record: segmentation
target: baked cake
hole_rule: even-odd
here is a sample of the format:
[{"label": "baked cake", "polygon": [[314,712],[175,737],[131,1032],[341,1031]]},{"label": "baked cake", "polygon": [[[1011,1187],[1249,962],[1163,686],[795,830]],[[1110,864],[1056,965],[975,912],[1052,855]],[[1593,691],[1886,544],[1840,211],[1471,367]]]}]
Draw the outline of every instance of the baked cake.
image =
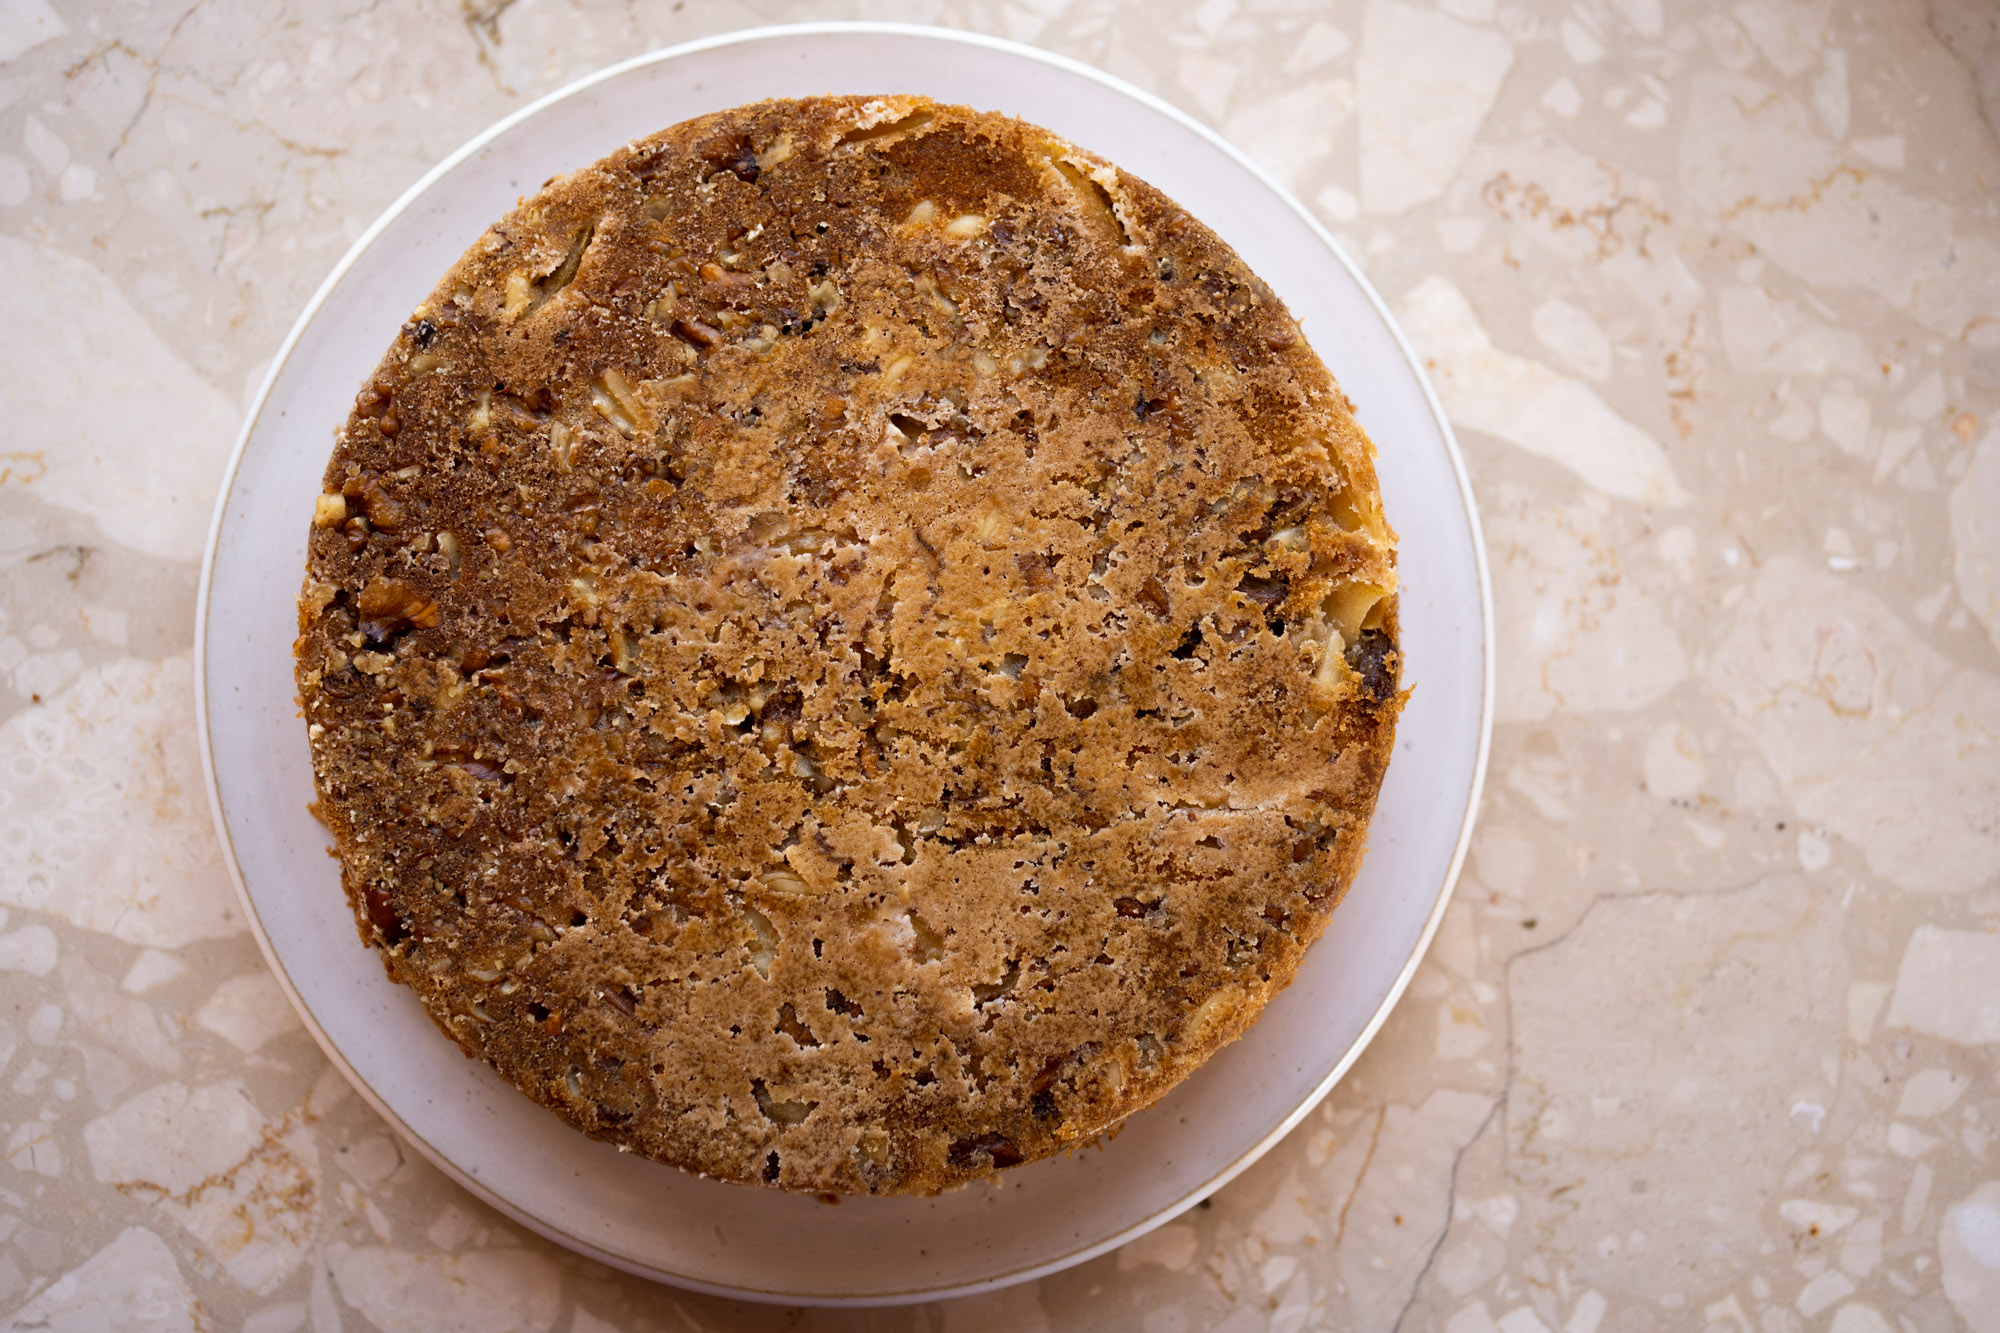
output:
[{"label": "baked cake", "polygon": [[1159,1097],[1245,1028],[1292,975],[1356,872],[1399,706],[1393,547],[1363,430],[1284,306],[1211,231],[1143,181],[1032,124],[907,97],[769,101],[683,123],[553,182],[482,235],[402,328],[339,434],[312,524],[296,661],[319,795],[363,938],[461,1046],[588,1135],[714,1178],[828,1193],[931,1192],[1092,1139]]}]

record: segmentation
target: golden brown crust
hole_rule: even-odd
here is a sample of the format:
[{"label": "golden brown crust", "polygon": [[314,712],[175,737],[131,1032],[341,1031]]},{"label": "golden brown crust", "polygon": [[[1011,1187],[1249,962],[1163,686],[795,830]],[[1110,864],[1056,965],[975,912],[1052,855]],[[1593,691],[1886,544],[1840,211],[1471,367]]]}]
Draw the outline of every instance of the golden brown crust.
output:
[{"label": "golden brown crust", "polygon": [[1149,186],[1031,125],[910,98],[761,103],[679,125],[550,185],[482,236],[403,329],[339,435],[312,533],[297,660],[318,785],[362,935],[456,1041],[586,1132],[700,1173],[803,1190],[887,1193],[937,1189],[1086,1140],[1154,1100],[1240,1032],[1292,974],[1356,871],[1398,710],[1392,551],[1365,435],[1282,305],[1214,235]]}]

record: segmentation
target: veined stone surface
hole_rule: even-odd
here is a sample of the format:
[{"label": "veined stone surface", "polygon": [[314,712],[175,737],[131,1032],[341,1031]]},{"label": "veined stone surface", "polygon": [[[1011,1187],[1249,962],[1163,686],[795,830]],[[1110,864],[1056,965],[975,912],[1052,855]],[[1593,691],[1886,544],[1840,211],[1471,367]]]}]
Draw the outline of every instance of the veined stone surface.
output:
[{"label": "veined stone surface", "polygon": [[1204,1206],[1092,1264],[980,1299],[861,1315],[763,1310],[657,1288],[560,1251],[487,1210],[394,1140],[293,1021],[242,924],[210,829],[192,729],[192,599],[208,507],[244,403],[305,299],[362,227],[428,166],[500,115],[614,59],[754,21],[724,0],[633,6],[590,0],[292,6],[0,0],[0,354],[0,1270],[0,1329],[664,1333],[668,1330],[1448,1330],[1452,1333],[1705,1329],[1863,1333],[2000,1328],[2000,289],[2000,25],[1988,0],[1325,0],[898,0],[757,6],[754,22],[854,16],[943,23],[1036,43],[1127,77],[1220,129],[1313,206],[1402,318],[1460,432],[1488,530],[1499,622],[1499,715],[1488,794],[1465,879],[1410,992],[1358,1067],[1283,1144]]}]

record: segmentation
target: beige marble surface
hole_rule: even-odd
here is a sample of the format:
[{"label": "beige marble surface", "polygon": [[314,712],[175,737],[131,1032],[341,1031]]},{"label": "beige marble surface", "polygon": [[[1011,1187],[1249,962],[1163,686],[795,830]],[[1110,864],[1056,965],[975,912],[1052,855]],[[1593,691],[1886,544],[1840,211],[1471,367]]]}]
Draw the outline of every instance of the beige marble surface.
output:
[{"label": "beige marble surface", "polygon": [[[2000,12],[1990,0],[1061,0],[715,4],[0,0],[0,1158],[0,1306],[7,1329],[502,1330],[1439,1329],[1456,1332],[2000,1330],[2000,427]],[[1188,108],[1265,162],[1330,224],[1406,322],[1460,431],[1487,523],[1501,631],[1499,719],[1487,798],[1469,868],[1436,944],[1386,1031],[1330,1100],[1262,1163],[1197,1210],[1108,1258],[1000,1295],[902,1311],[762,1311],[648,1286],[546,1246],[472,1201],[392,1138],[331,1071],[277,995],[228,893],[199,783],[188,665],[196,570],[210,499],[243,404],[304,299],[365,223],[425,168],[494,118],[596,66],[652,47],[759,21],[866,16],[934,21],[1017,37],[1096,63]]]}]

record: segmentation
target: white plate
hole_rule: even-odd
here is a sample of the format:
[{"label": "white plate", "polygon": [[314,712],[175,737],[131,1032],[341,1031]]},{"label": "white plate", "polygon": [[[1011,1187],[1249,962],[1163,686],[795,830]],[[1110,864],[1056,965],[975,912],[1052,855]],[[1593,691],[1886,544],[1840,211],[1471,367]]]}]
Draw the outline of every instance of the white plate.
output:
[{"label": "white plate", "polygon": [[[1103,1252],[1178,1214],[1248,1166],[1311,1109],[1356,1058],[1402,991],[1436,925],[1461,861],[1484,770],[1491,701],[1490,600],[1476,517],[1455,445],[1438,405],[1378,297],[1301,207],[1223,140],[1157,99],[1095,70],[1024,46],[956,32],[886,24],[818,24],[742,32],[644,56],[589,77],[496,124],[432,171],[368,229],[313,298],[277,358],[238,444],[211,533],[197,624],[201,736],[218,827],[259,943],[316,1038],[373,1106],[439,1167],[489,1203],[549,1238],[629,1271],[705,1291],[786,1303],[895,1303],[967,1293],[1045,1274]],[[1289,305],[1375,438],[1388,514],[1402,535],[1402,646],[1414,696],[1403,714],[1361,876],[1295,980],[1245,1036],[1104,1147],[1007,1172],[1000,1187],[975,1186],[935,1199],[849,1199],[836,1210],[814,1199],[705,1181],[592,1143],[458,1051],[359,943],[322,827],[310,815],[309,751],[296,706],[291,654],[310,514],[337,423],[408,313],[483,229],[552,175],[587,164],[632,139],[704,112],[767,97],[830,93],[915,93],[1019,115],[1069,137],[1150,181],[1217,230]]]}]

